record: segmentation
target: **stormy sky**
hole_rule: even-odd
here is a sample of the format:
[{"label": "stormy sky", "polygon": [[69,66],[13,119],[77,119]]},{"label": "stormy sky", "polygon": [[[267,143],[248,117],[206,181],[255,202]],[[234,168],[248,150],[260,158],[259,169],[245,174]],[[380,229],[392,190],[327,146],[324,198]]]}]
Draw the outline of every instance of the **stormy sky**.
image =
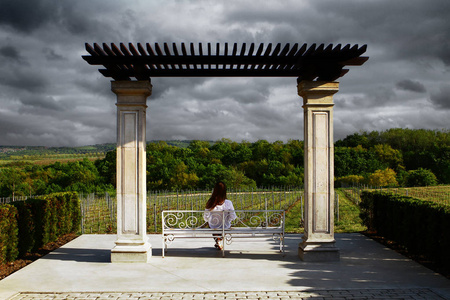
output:
[{"label": "stormy sky", "polygon": [[[0,145],[77,146],[116,142],[116,99],[110,88],[110,79],[102,76],[96,66],[89,65],[80,57],[87,54],[84,43],[165,43],[262,43],[353,44],[367,44],[369,61],[359,67],[350,67],[350,72],[340,79],[340,90],[334,97],[334,126],[335,140],[356,132],[400,128],[449,129],[450,110],[450,0],[407,1],[377,0],[358,1],[342,0],[209,1],[91,0],[2,0],[0,12]],[[148,100],[147,121],[147,140],[201,139],[214,141],[223,138],[239,141],[303,139],[303,118],[302,99],[297,95],[296,78],[152,78],[153,94]]]}]

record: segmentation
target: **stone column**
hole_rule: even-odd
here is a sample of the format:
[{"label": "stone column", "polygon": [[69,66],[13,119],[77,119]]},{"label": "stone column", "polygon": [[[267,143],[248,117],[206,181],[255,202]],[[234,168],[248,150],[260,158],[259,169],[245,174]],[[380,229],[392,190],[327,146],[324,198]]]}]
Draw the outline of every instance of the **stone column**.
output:
[{"label": "stone column", "polygon": [[148,262],[151,256],[151,245],[146,234],[146,119],[147,97],[151,95],[152,87],[150,81],[111,81],[111,90],[117,95],[117,192],[117,236],[116,245],[111,251],[111,262]]},{"label": "stone column", "polygon": [[333,96],[338,90],[339,82],[300,81],[298,85],[298,94],[303,98],[304,120],[304,154],[305,218],[304,222],[305,230],[303,239],[299,246],[299,257],[305,261],[334,261],[339,260],[339,249],[335,247],[334,230],[334,155],[333,132]]}]

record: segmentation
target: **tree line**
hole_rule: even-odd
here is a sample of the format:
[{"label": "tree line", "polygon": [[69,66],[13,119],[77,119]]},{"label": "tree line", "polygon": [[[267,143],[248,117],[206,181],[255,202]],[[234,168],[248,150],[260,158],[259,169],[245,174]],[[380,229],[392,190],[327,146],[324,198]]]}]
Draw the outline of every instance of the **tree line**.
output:
[{"label": "tree line", "polygon": [[[149,142],[146,149],[147,163],[147,190],[156,190],[211,189],[217,180],[222,180],[232,189],[277,186],[302,186],[304,177],[304,141],[292,140],[285,143],[280,141],[271,143],[265,140],[254,142],[236,142],[226,139],[213,142],[195,140],[190,142],[185,146],[169,145],[166,141]],[[375,186],[414,186],[444,184],[450,184],[450,132],[446,130],[429,130],[392,129],[381,132],[376,131],[356,133],[336,142],[334,151],[335,185],[367,184]],[[75,191],[84,193],[114,191],[116,183],[116,150],[106,152],[105,158],[92,161],[87,159],[65,163],[58,162],[44,166],[23,162],[11,163],[0,169],[0,196],[23,195],[36,195],[67,191]]]},{"label": "tree line", "polygon": [[55,147],[33,146],[0,146],[0,159],[5,160],[16,160],[21,157],[25,159],[32,157],[36,158],[40,156],[53,156],[55,157],[59,155],[85,155],[103,153],[115,149],[115,144],[99,144],[97,145],[86,146],[78,147]]}]

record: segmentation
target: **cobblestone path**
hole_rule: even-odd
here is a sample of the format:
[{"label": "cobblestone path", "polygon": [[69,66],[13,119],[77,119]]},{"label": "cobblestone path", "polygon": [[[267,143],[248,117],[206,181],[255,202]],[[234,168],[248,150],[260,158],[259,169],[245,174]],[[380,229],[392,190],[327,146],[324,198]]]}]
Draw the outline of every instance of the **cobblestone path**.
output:
[{"label": "cobblestone path", "polygon": [[91,293],[87,292],[77,293],[20,293],[9,299],[12,300],[48,300],[52,299],[83,300],[147,300],[151,299],[160,300],[198,300],[202,299],[206,300],[253,299],[321,299],[325,300],[350,299],[425,299],[429,300],[434,299],[445,299],[429,289],[423,288],[416,288],[414,289],[362,289],[340,290],[302,291],[245,292],[197,292],[193,293],[151,292],[129,292],[125,293],[113,292],[99,292]]}]

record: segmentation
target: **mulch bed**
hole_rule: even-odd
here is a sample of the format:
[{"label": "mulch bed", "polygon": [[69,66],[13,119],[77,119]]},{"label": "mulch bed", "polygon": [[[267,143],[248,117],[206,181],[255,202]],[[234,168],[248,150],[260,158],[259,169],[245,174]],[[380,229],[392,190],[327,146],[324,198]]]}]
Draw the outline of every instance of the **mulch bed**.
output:
[{"label": "mulch bed", "polygon": [[28,253],[23,257],[12,262],[4,264],[0,264],[0,280],[8,276],[18,270],[24,267],[47,254],[51,252],[74,239],[79,236],[73,233],[71,234],[67,234],[62,236],[56,241],[48,244],[41,248],[35,253]]},{"label": "mulch bed", "polygon": [[450,279],[450,270],[443,268],[432,261],[421,255],[413,254],[409,252],[406,248],[399,244],[391,240],[389,240],[384,237],[380,236],[375,232],[366,231],[361,233],[370,238],[389,248],[410,259],[420,264],[437,273],[438,273],[447,278]]}]

